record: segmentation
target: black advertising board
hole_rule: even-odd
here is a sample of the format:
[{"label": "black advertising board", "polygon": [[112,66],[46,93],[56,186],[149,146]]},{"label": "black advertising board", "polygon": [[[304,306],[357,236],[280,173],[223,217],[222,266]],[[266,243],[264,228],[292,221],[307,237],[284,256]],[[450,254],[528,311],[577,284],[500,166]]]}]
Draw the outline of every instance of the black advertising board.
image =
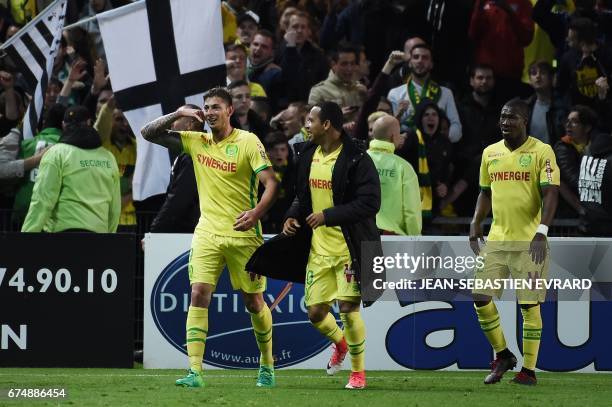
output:
[{"label": "black advertising board", "polygon": [[132,235],[108,234],[60,233],[56,234],[8,233],[0,235],[0,367],[105,367],[128,368],[133,366],[134,298],[134,284],[136,249],[136,239]]}]

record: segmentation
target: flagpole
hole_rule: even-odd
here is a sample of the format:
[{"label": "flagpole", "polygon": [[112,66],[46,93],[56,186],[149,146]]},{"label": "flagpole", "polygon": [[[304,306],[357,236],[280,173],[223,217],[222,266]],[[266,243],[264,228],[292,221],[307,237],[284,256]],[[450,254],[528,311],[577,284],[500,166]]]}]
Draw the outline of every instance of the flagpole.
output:
[{"label": "flagpole", "polygon": [[[19,38],[19,33],[26,30],[34,24],[40,20],[40,16],[56,5],[56,4],[62,0],[55,0],[39,13],[23,27],[9,39],[5,42],[0,45],[0,49],[6,48]],[[63,0],[66,1],[68,0]]]},{"label": "flagpole", "polygon": [[[66,26],[62,29],[65,31],[75,28],[79,27],[97,19],[99,15],[94,15],[81,20]],[[143,2],[145,0],[137,0],[118,8],[112,9],[105,12],[116,12],[121,9],[121,12],[125,12],[129,11],[138,4]]]}]

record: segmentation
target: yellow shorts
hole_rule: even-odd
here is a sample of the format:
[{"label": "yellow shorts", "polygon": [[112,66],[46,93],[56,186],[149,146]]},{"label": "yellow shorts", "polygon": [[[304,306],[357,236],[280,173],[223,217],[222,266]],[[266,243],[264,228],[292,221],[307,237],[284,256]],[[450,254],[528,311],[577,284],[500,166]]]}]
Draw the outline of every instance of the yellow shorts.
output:
[{"label": "yellow shorts", "polygon": [[266,278],[262,276],[255,276],[245,272],[245,266],[253,253],[263,242],[263,238],[255,237],[239,237],[221,236],[196,230],[193,236],[188,267],[190,284],[197,283],[206,283],[216,286],[225,265],[229,270],[232,289],[243,291],[247,293],[258,293],[266,290]]},{"label": "yellow shorts", "polygon": [[330,305],[335,299],[350,302],[359,303],[361,298],[358,284],[355,275],[352,274],[350,256],[325,256],[316,254],[311,251],[309,256],[307,268],[305,287],[305,302],[306,306],[325,303]]},{"label": "yellow shorts", "polygon": [[[538,265],[532,261],[531,256],[528,250],[516,251],[491,251],[487,252],[485,248],[485,252],[480,254],[484,257],[484,267],[476,270],[476,274],[474,279],[486,282],[493,283],[497,280],[504,279],[526,280],[543,279],[547,279],[548,275],[550,255],[550,251],[548,248],[544,262]],[[516,295],[519,304],[537,304],[545,301],[546,295],[546,288],[537,289],[534,282],[533,289],[516,289]],[[472,293],[500,298],[503,292],[503,284],[501,288],[490,288],[474,289]]]}]

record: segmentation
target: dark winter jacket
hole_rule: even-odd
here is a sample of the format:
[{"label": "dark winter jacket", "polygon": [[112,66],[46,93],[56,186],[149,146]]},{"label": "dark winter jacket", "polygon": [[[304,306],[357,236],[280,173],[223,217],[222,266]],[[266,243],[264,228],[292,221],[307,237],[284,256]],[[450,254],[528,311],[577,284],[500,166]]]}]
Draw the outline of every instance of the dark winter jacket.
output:
[{"label": "dark winter jacket", "polygon": [[165,201],[151,225],[150,232],[155,233],[192,233],[196,226],[200,216],[199,202],[196,182],[192,160],[190,156],[186,154],[182,154],[177,157],[174,163]]},{"label": "dark winter jacket", "polygon": [[[373,257],[382,255],[379,232],[376,225],[375,217],[380,207],[380,183],[378,174],[370,156],[345,134],[342,139],[344,146],[336,162],[332,176],[332,189],[334,206],[323,211],[326,226],[340,226],[351,255],[352,266],[361,285],[361,291],[365,306],[369,305],[382,293],[375,293],[372,287],[373,274],[372,269]],[[317,145],[308,141],[298,153],[296,184],[296,198],[285,218],[295,218],[301,226],[295,236],[278,235],[261,246],[255,253],[247,265],[246,270],[276,278],[303,283],[305,279],[305,275],[312,233],[305,220],[308,215],[312,213],[312,204],[309,185],[309,177],[312,160]],[[384,274],[377,274],[375,278],[384,278]]]}]

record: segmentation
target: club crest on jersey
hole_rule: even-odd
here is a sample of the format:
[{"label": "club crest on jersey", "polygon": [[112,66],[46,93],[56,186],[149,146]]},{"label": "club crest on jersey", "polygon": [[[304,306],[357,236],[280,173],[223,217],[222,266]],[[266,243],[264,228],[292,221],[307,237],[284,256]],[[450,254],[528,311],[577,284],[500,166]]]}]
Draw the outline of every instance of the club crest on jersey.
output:
[{"label": "club crest on jersey", "polygon": [[520,166],[525,167],[529,166],[531,163],[532,159],[531,155],[527,154],[522,154],[519,158],[519,162]]},{"label": "club crest on jersey", "polygon": [[237,155],[238,151],[238,146],[234,144],[230,144],[226,146],[225,152],[228,157],[234,157]]}]

